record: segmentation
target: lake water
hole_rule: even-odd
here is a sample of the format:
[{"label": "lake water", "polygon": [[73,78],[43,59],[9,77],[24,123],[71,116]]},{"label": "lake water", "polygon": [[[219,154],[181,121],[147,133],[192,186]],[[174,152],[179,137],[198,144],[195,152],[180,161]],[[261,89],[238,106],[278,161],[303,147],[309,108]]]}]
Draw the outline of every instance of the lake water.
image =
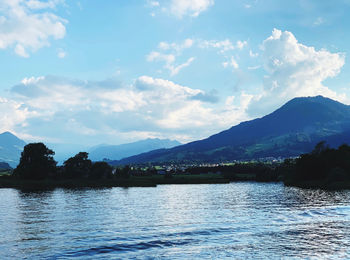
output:
[{"label": "lake water", "polygon": [[215,185],[162,185],[152,188],[76,189],[78,190],[58,189],[52,191],[28,192],[11,189],[0,189],[0,259],[64,259],[68,258],[85,259],[124,259],[128,258],[139,259],[161,258],[166,259],[213,259],[234,258],[239,259],[284,258],[350,258],[350,191],[334,192],[285,187],[281,184],[247,183],[232,183]]}]

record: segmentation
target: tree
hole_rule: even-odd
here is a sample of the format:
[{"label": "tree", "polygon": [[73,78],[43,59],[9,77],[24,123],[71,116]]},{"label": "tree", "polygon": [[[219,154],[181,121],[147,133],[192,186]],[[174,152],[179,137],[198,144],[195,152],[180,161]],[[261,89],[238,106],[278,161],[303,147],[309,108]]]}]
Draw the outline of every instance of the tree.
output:
[{"label": "tree", "polygon": [[124,166],[123,168],[117,169],[115,176],[118,178],[129,178],[131,174],[132,169],[130,169],[132,168],[128,165]]},{"label": "tree", "polygon": [[167,171],[164,176],[165,179],[169,179],[173,178],[173,174],[172,171]]},{"label": "tree", "polygon": [[52,150],[47,148],[44,143],[30,143],[24,147],[24,149],[21,155],[20,162],[16,169],[14,170],[14,174],[24,179],[42,179],[54,176],[56,172],[56,166],[57,162],[54,160],[53,155],[56,154]]},{"label": "tree", "polygon": [[104,162],[96,162],[92,165],[91,170],[91,172],[89,177],[95,179],[100,179],[104,178],[104,179],[108,178],[112,178],[112,173],[113,169],[112,168],[108,163]]},{"label": "tree", "polygon": [[149,167],[146,172],[147,177],[148,176],[157,175],[157,171],[155,167]]},{"label": "tree", "polygon": [[330,146],[326,145],[326,142],[324,141],[320,141],[320,142],[316,144],[316,145],[311,153],[311,154],[316,155],[320,155],[320,154],[330,148],[328,147]]},{"label": "tree", "polygon": [[79,153],[75,155],[75,156],[68,159],[64,162],[64,173],[65,177],[70,178],[77,178],[88,177],[90,173],[92,164],[91,160],[88,159],[88,153],[84,152],[79,152]]}]

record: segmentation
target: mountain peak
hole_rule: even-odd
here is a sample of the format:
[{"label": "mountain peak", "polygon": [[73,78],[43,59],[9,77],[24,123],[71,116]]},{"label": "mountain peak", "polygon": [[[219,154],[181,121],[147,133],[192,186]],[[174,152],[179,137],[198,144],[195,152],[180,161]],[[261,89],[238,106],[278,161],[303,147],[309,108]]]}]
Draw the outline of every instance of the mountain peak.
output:
[{"label": "mountain peak", "polygon": [[[344,133],[350,133],[350,106],[322,96],[314,96],[312,97],[300,97],[290,100],[281,107],[273,112],[263,117],[241,123],[226,130],[202,140],[193,142],[170,149],[142,154],[122,160],[119,163],[151,162],[174,161],[181,159],[192,161],[206,161],[217,162],[225,160],[230,161],[240,159],[247,159],[274,156],[279,157],[296,156],[309,151],[316,143],[322,140],[330,140],[331,136],[338,135]],[[343,138],[343,142],[346,142],[347,138]]]},{"label": "mountain peak", "polygon": [[327,105],[332,106],[339,106],[346,107],[347,105],[341,103],[335,100],[325,97],[321,95],[316,95],[318,96],[299,97],[294,98],[287,102],[284,106],[294,104],[311,103],[315,103]]},{"label": "mountain peak", "polygon": [[301,120],[310,120],[313,122],[320,121],[324,122],[329,121],[333,121],[342,120],[345,118],[349,118],[350,112],[350,106],[346,105],[334,100],[318,95],[320,96],[306,97],[301,97],[295,98],[289,101],[284,105],[266,117],[277,115],[290,118],[297,118]]},{"label": "mountain peak", "polygon": [[17,137],[15,135],[8,131],[6,131],[0,134],[0,135],[7,136],[12,136]]},{"label": "mountain peak", "polygon": [[0,142],[11,143],[13,143],[19,145],[25,145],[25,142],[17,137],[17,136],[8,131],[1,133],[0,136]]},{"label": "mountain peak", "polygon": [[6,132],[0,134],[0,148],[1,146],[0,155],[0,161],[6,162],[10,164],[13,168],[16,166],[18,162],[23,148],[26,144],[23,140],[20,139],[10,132],[6,130]]}]

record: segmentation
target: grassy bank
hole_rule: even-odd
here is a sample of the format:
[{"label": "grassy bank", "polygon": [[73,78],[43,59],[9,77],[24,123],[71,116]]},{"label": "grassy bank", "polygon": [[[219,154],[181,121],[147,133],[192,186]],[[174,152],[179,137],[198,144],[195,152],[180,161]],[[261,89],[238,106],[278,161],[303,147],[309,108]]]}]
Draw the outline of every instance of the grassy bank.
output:
[{"label": "grassy bank", "polygon": [[105,187],[154,187],[161,184],[214,184],[229,183],[229,180],[217,174],[201,174],[199,175],[175,175],[170,178],[165,178],[161,175],[145,176],[142,177],[132,176],[128,178],[121,178],[105,179],[95,180],[83,178],[84,179],[65,179],[67,180],[60,179],[56,180],[52,179],[38,180],[26,180],[10,177],[12,176],[0,176],[0,188],[16,188],[23,189],[66,188],[77,188],[90,187],[94,188]]},{"label": "grassy bank", "polygon": [[12,174],[12,170],[1,170],[0,173],[0,177],[3,176],[7,176]]}]

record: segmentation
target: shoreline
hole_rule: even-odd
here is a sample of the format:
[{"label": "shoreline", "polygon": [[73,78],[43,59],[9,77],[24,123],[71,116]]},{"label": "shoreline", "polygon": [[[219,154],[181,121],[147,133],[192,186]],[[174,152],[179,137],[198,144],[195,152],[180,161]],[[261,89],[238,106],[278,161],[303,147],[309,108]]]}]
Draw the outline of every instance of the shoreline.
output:
[{"label": "shoreline", "polygon": [[[241,176],[238,178],[233,179],[225,178],[224,176],[211,174],[201,174],[197,175],[175,175],[171,178],[165,178],[161,175],[145,176],[134,176],[127,178],[101,179],[96,180],[83,178],[77,179],[55,179],[33,180],[28,180],[20,179],[9,176],[0,176],[0,188],[31,189],[44,189],[67,188],[73,189],[76,188],[99,188],[128,187],[156,187],[159,185],[184,184],[227,184],[233,182],[255,182],[276,183],[276,181],[258,181],[250,175],[245,177]],[[295,187],[305,189],[339,190],[350,190],[350,181],[328,182],[324,180],[314,181],[304,181],[280,180],[285,187]]]},{"label": "shoreline", "polygon": [[202,175],[186,176],[183,175],[179,176],[174,176],[171,178],[164,178],[164,176],[154,176],[136,177],[113,179],[102,179],[98,180],[79,178],[81,179],[62,179],[26,180],[9,177],[0,177],[0,188],[36,189],[69,188],[101,188],[124,187],[156,187],[157,185],[170,184],[223,184],[230,183],[230,180],[221,176],[200,176]]}]

